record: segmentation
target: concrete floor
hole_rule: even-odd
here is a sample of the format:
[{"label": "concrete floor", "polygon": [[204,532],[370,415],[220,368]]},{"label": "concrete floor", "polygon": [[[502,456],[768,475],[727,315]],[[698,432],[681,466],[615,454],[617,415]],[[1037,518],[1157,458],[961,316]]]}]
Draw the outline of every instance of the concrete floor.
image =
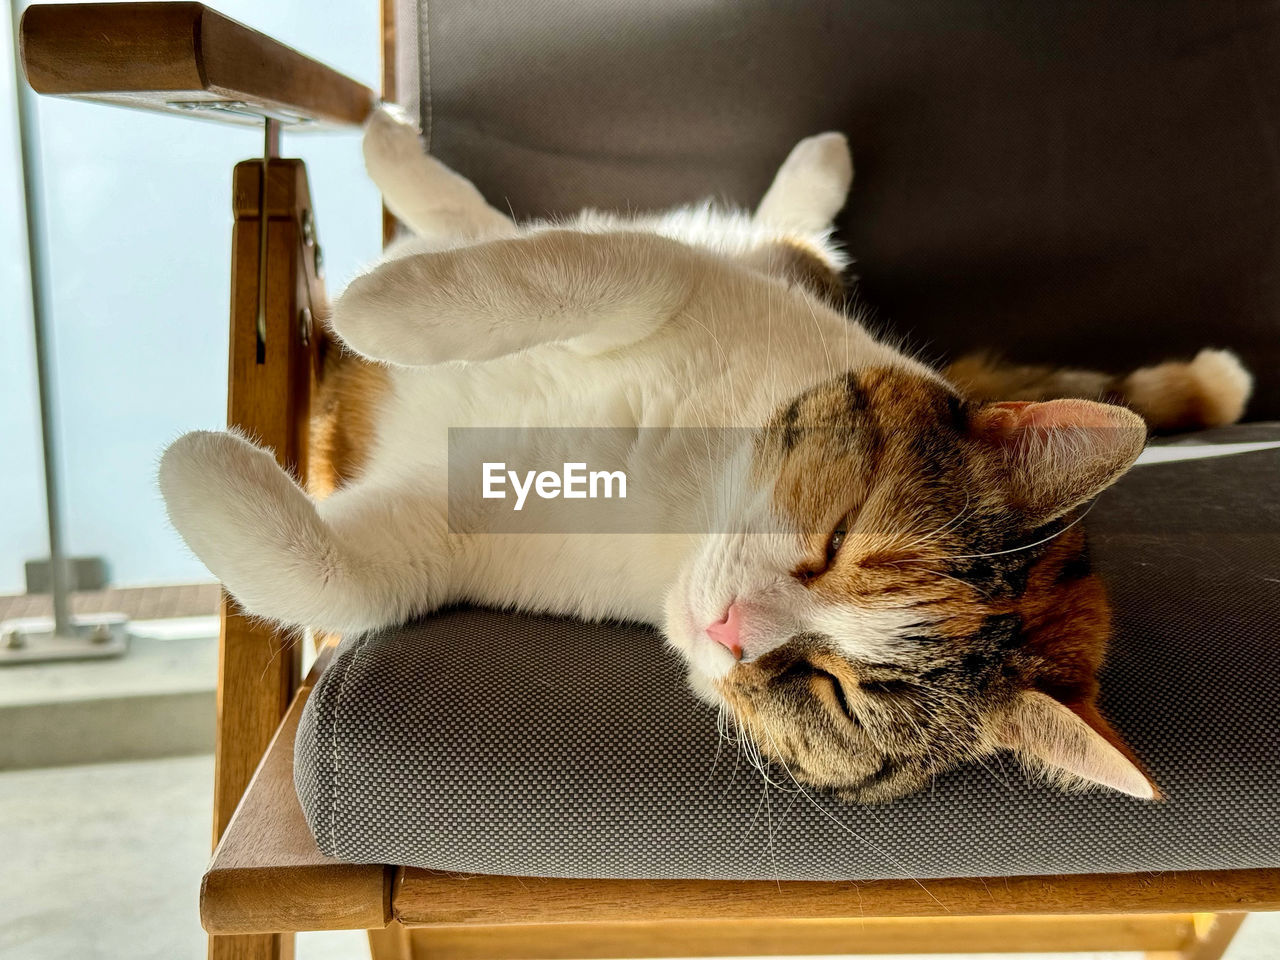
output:
[{"label": "concrete floor", "polygon": [[[205,940],[197,918],[198,882],[209,851],[212,758],[200,756],[0,772],[0,960],[196,960],[205,956]],[[1251,916],[1228,954],[1229,960],[1280,960],[1280,914]],[[363,932],[306,934],[298,937],[297,960],[364,960],[369,956]],[[1070,954],[1057,959],[1081,958],[1140,960],[1137,954]]]},{"label": "concrete floor", "polygon": [[[197,913],[199,879],[208,856],[211,815],[212,757],[203,756],[0,772],[0,958],[8,960],[194,960],[205,957],[206,942]],[[308,933],[298,939],[297,960],[354,960],[369,957],[364,933]]]}]

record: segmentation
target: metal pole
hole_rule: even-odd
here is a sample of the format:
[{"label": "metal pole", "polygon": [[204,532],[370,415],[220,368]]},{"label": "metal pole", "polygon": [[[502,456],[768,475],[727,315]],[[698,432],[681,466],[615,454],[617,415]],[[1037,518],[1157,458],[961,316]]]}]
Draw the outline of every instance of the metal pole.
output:
[{"label": "metal pole", "polygon": [[34,97],[23,75],[19,46],[20,0],[10,0],[16,86],[16,102],[19,130],[33,329],[37,377],[50,557],[50,571],[55,636],[70,637],[74,633],[69,614],[69,595],[62,537],[60,485],[57,464],[54,394],[50,336],[47,324],[51,313],[49,299],[51,287],[46,252],[42,199],[41,166],[33,105]]},{"label": "metal pole", "polygon": [[264,124],[264,146],[263,153],[264,159],[274,159],[280,157],[281,124],[279,120],[267,117]]},{"label": "metal pole", "polygon": [[270,160],[279,157],[280,139],[280,122],[269,117],[265,119],[263,156],[262,160],[259,201],[258,292],[256,326],[257,334],[256,359],[258,364],[265,363],[266,331],[267,259],[268,215],[267,192]]}]

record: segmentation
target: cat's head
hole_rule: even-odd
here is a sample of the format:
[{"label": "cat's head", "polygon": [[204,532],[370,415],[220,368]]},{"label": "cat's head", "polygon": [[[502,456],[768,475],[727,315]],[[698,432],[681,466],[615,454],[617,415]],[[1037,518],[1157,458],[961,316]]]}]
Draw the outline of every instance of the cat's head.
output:
[{"label": "cat's head", "polygon": [[975,405],[961,400],[946,384],[919,375],[880,369],[842,375],[793,399],[758,435],[744,468],[732,531],[707,537],[669,595],[667,633],[688,662],[694,689],[731,712],[739,731],[796,779],[858,801],[884,801],[918,789],[947,769],[1006,749],[1067,784],[1096,784],[1148,799],[1158,792],[1095,708],[1096,676],[1110,630],[1106,593],[1089,570],[1079,518],[1081,505],[1119,477],[1136,459],[1147,437],[1143,420],[1123,408],[1079,400]]}]

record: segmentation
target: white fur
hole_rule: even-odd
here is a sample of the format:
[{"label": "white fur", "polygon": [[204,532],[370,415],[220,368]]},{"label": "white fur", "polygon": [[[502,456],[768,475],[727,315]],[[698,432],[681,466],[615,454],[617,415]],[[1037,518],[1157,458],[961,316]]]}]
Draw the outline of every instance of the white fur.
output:
[{"label": "white fur", "polygon": [[[589,211],[564,224],[516,225],[485,202],[471,183],[421,153],[415,129],[391,110],[374,116],[365,141],[366,163],[391,208],[419,234],[395,247],[381,265],[352,283],[335,304],[333,328],[352,348],[389,366],[390,391],[379,413],[372,457],[357,481],[316,504],[276,466],[273,456],[233,434],[188,434],[168,449],[161,464],[160,484],[175,527],[249,612],[284,623],[347,632],[368,630],[456,599],[593,618],[626,617],[660,625],[689,661],[695,685],[704,690],[732,664],[729,654],[703,632],[734,599],[749,609],[748,655],[757,655],[805,624],[833,631],[852,652],[882,660],[890,655],[902,618],[822,606],[789,575],[801,553],[799,533],[781,526],[761,492],[744,485],[746,447],[709,432],[707,444],[626,452],[638,471],[631,485],[661,491],[649,500],[618,506],[626,534],[449,533],[446,514],[448,427],[611,427],[662,431],[761,426],[782,402],[839,372],[877,366],[935,376],[926,367],[871,338],[861,325],[765,272],[757,253],[782,237],[801,240],[839,267],[845,262],[830,242],[831,219],[843,203],[853,170],[843,138],[831,133],[804,141],[792,152],[755,216],[702,206],[633,219]],[[544,463],[588,460],[601,453],[550,438],[537,453]],[[570,525],[577,502],[562,501],[542,509],[540,523]],[[707,489],[721,489],[722,528],[702,514]],[[462,515],[481,511],[479,488],[449,504]],[[662,533],[653,526],[656,509],[665,517]]]},{"label": "white fur", "polygon": [[853,180],[853,165],[846,138],[838,132],[828,132],[804,139],[795,146],[777,173],[773,182],[757,209],[756,219],[780,229],[815,231],[827,228],[844,205]]},{"label": "white fur", "polygon": [[416,127],[399,108],[388,105],[374,112],[367,125],[363,144],[366,167],[373,180],[381,188],[386,206],[419,236],[440,244],[451,244],[474,239],[515,234],[515,226],[508,217],[488,205],[474,185],[423,151]]}]

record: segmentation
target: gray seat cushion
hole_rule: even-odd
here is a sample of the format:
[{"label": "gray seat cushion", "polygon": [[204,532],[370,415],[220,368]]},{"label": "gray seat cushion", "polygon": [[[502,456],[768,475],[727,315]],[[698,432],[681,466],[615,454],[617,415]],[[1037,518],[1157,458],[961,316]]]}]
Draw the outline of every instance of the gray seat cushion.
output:
[{"label": "gray seat cushion", "polygon": [[[295,780],[305,813],[322,851],[342,859],[481,873],[612,878],[881,879],[1268,867],[1280,865],[1280,649],[1280,448],[1137,468],[1099,500],[1088,519],[1095,561],[1110,584],[1118,631],[1103,679],[1103,707],[1149,767],[1169,799],[1154,805],[1111,794],[1065,794],[1032,781],[1011,761],[961,769],[938,780],[931,791],[882,807],[859,807],[799,791],[779,769],[767,780],[717,734],[716,715],[686,692],[680,664],[649,629],[460,609],[344,643],[309,700],[297,738]],[[1228,443],[1280,440],[1280,424],[1229,428],[1179,442]]]}]

